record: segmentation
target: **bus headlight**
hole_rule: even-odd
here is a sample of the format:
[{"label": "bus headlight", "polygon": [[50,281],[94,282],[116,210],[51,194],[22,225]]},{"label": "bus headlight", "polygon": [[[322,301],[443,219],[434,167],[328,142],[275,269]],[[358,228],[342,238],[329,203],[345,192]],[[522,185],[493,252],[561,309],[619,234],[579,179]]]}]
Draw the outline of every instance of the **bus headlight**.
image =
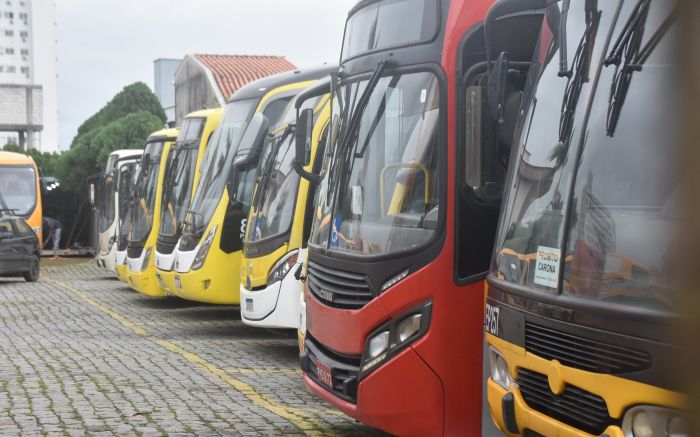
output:
[{"label": "bus headlight", "polygon": [[382,363],[390,359],[426,333],[429,326],[432,307],[432,302],[428,301],[385,323],[369,335],[365,345],[362,362],[360,379],[365,376]]},{"label": "bus headlight", "polygon": [[268,286],[283,280],[284,278],[293,267],[296,263],[298,259],[298,250],[294,250],[281,258],[273,267],[270,271],[268,278]]},{"label": "bus headlight", "polygon": [[489,358],[490,372],[492,380],[502,387],[508,390],[513,381],[513,379],[508,368],[507,362],[501,354],[494,347],[489,347]]},{"label": "bus headlight", "polygon": [[146,270],[150,261],[150,259],[152,252],[152,247],[148,247],[145,252],[145,254],[142,262],[140,271],[142,272]]},{"label": "bus headlight", "polygon": [[377,357],[382,353],[386,351],[389,345],[389,331],[383,331],[370,339],[368,348],[369,358],[373,359]]},{"label": "bus headlight", "polygon": [[626,437],[650,437],[658,435],[672,437],[685,437],[689,436],[686,425],[686,421],[681,412],[676,410],[654,406],[638,406],[632,408],[626,412],[623,418],[622,427]]},{"label": "bus headlight", "polygon": [[218,225],[214,225],[201,244],[191,266],[191,270],[197,270],[203,267],[205,261],[212,244],[217,231]]}]

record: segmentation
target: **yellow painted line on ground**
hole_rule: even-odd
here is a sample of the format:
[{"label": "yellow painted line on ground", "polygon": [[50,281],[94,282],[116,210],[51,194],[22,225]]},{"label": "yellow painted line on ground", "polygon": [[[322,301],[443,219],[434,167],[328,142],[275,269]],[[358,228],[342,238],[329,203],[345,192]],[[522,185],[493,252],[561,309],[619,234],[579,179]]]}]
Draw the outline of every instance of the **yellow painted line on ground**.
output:
[{"label": "yellow painted line on ground", "polygon": [[238,368],[236,369],[226,369],[226,372],[230,373],[249,374],[303,374],[302,370],[296,369],[252,369]]},{"label": "yellow painted line on ground", "polygon": [[[196,354],[188,351],[169,341],[151,335],[138,324],[131,321],[120,314],[94,300],[86,293],[61,281],[51,280],[46,280],[46,282],[59,286],[73,293],[86,303],[94,307],[117,321],[137,334],[157,344],[167,350],[180,356],[201,368],[211,375],[220,379],[237,390],[254,404],[269,411],[274,414],[287,420],[296,426],[308,436],[335,436],[336,434],[308,415],[309,411],[316,410],[285,407],[271,400],[259,392],[249,384],[233,377],[225,370],[220,368]],[[329,414],[338,413],[332,410],[328,410]]]}]

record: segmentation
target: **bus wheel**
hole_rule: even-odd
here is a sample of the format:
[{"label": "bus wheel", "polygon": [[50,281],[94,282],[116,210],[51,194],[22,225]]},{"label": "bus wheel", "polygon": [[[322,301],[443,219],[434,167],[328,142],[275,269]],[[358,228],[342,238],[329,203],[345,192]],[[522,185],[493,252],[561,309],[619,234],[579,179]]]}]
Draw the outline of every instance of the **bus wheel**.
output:
[{"label": "bus wheel", "polygon": [[28,282],[34,282],[38,281],[40,274],[40,262],[39,258],[35,255],[32,259],[30,267],[30,270],[23,275],[25,280]]}]

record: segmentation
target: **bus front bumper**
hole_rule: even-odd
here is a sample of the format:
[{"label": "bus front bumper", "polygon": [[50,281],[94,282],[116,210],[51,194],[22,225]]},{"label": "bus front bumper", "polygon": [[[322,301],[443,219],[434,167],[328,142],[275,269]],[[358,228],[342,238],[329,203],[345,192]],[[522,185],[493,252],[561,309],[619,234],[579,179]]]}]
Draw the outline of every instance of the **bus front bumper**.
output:
[{"label": "bus front bumper", "polygon": [[175,287],[175,283],[174,281],[175,277],[175,273],[172,271],[167,271],[156,269],[156,278],[159,286],[163,292],[167,295],[177,295],[174,291]]},{"label": "bus front bumper", "polygon": [[116,265],[115,268],[116,273],[119,280],[125,283],[127,283],[127,266],[123,264],[119,265]]},{"label": "bus front bumper", "polygon": [[153,266],[150,266],[142,272],[135,272],[128,269],[126,275],[128,285],[137,292],[150,297],[165,297],[166,294],[160,287],[157,280],[155,270]]},{"label": "bus front bumper", "polygon": [[222,269],[218,271],[214,271],[205,265],[202,269],[185,273],[173,272],[173,283],[172,293],[177,296],[184,299],[193,301],[213,304],[232,305],[236,305],[240,303],[239,281],[239,274],[233,275],[230,268]]},{"label": "bus front bumper", "polygon": [[283,328],[300,329],[300,316],[299,297],[303,292],[303,284],[294,277],[295,267],[287,273],[283,280],[255,291],[248,290],[242,283],[240,287],[241,319],[247,325],[270,328]]},{"label": "bus front bumper", "polygon": [[546,375],[550,386],[562,384],[566,387],[573,386],[582,391],[601,398],[605,401],[612,424],[607,426],[602,433],[591,434],[547,415],[530,407],[525,400],[516,377],[507,389],[489,377],[487,384],[487,397],[491,415],[498,428],[509,436],[532,435],[567,437],[592,437],[596,436],[625,437],[624,425],[626,412],[632,407],[645,405],[666,407],[671,410],[683,411],[685,402],[684,396],[680,394],[627,379],[607,374],[598,374],[563,366],[555,360],[549,361],[526,351],[520,347],[487,333],[486,338],[487,345],[493,348],[506,362],[509,370],[513,375],[513,369],[524,369]]},{"label": "bus front bumper", "polygon": [[329,363],[334,373],[345,365],[341,363],[333,364],[333,359],[327,356],[319,357],[310,356],[307,352],[309,339],[305,338],[305,349],[300,358],[302,368],[304,372],[304,382],[309,390],[333,405],[344,413],[363,423],[395,435],[412,436],[443,435],[444,405],[444,394],[441,381],[411,346],[406,349],[362,379],[357,386],[356,404],[350,399],[341,397],[320,382],[313,369],[318,368],[311,362],[315,359]]}]

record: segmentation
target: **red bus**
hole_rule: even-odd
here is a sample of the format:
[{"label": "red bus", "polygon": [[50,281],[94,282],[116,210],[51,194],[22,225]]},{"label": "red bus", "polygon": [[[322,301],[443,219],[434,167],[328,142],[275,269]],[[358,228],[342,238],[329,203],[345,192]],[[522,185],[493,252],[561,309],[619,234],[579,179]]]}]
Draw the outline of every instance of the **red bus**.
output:
[{"label": "red bus", "polygon": [[[307,178],[318,183],[310,233],[308,265],[301,275],[305,282],[307,316],[306,333],[300,359],[307,387],[347,414],[369,425],[397,435],[481,435],[484,284],[494,238],[517,107],[517,99],[527,80],[523,61],[531,60],[531,50],[539,29],[518,34],[520,22],[542,22],[540,9],[500,16],[498,25],[512,25],[516,42],[511,59],[496,56],[488,63],[484,20],[492,0],[362,0],[349,12],[338,74],[332,78],[332,123],[321,173]],[[498,154],[499,161],[466,154],[467,138],[481,137],[495,145],[486,151]],[[297,164],[306,164],[305,141],[298,133],[308,132],[309,114],[301,114],[297,123]],[[496,87],[504,76],[516,76],[521,89]],[[467,179],[468,165],[479,170],[478,185]],[[490,52],[509,51],[493,40]]]}]

